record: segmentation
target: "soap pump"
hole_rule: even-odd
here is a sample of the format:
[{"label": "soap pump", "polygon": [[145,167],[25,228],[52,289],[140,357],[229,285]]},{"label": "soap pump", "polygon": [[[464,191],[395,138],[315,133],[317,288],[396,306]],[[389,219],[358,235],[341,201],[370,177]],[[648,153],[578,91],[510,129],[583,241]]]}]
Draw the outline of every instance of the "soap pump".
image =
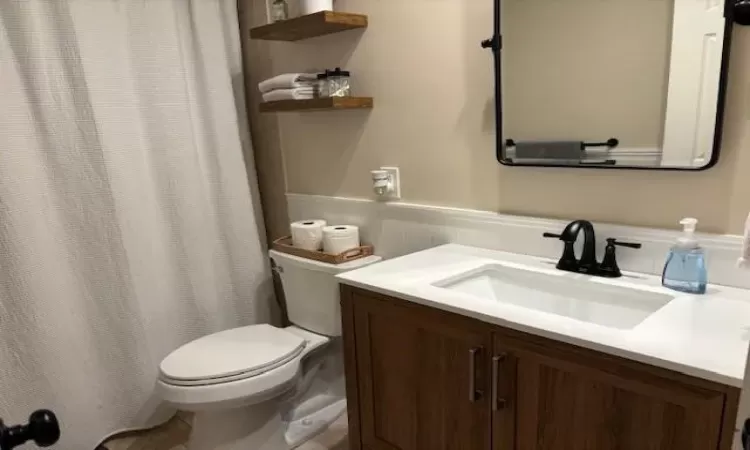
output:
[{"label": "soap pump", "polygon": [[700,247],[699,243],[695,236],[695,232],[698,220],[693,218],[685,218],[680,223],[683,227],[683,234],[671,249],[663,271],[662,283],[665,287],[683,292],[695,294],[705,294],[707,283],[707,273],[704,249]]}]

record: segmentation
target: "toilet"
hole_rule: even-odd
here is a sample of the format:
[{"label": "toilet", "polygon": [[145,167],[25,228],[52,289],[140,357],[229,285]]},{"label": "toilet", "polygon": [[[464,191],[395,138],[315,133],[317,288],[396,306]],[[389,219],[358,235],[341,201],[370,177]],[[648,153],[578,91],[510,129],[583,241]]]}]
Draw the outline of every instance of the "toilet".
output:
[{"label": "toilet", "polygon": [[162,361],[156,389],[163,400],[180,410],[194,412],[193,430],[188,442],[188,450],[289,450],[299,446],[325,429],[346,411],[346,407],[339,296],[335,274],[377,263],[381,258],[373,256],[337,265],[310,260],[271,250],[270,254],[274,267],[281,277],[291,327],[282,328],[261,324],[227,330],[200,338],[177,349]]}]

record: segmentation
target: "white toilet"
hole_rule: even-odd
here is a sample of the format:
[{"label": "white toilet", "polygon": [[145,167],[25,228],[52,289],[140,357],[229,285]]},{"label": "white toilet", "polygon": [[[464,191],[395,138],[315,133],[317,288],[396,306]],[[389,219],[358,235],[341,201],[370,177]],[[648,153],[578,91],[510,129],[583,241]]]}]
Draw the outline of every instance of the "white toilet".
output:
[{"label": "white toilet", "polygon": [[264,324],[227,330],[197,339],[172,352],[161,364],[157,390],[164,400],[179,409],[195,413],[192,433],[188,445],[189,450],[287,450],[295,448],[325,429],[346,410],[339,296],[336,274],[378,262],[381,258],[373,256],[338,265],[332,265],[272,251],[271,255],[282,281],[291,326],[283,329]]}]

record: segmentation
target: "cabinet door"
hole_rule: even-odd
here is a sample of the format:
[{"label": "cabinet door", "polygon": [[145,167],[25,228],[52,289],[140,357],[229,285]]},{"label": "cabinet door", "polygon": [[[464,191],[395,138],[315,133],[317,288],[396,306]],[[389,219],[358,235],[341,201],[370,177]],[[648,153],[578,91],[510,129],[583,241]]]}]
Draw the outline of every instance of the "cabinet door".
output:
[{"label": "cabinet door", "polygon": [[509,396],[506,408],[494,413],[493,424],[496,438],[494,448],[500,450],[712,450],[719,449],[725,395],[721,392],[695,385],[684,376],[562,344],[527,339],[520,344],[495,336],[495,353],[509,353],[501,365],[500,394]]},{"label": "cabinet door", "polygon": [[489,450],[491,446],[491,422],[488,398],[489,377],[488,362],[491,343],[491,333],[474,322],[449,314],[413,306],[402,306],[389,299],[365,295],[355,291],[348,296],[354,307],[357,383],[359,396],[360,428],[362,447],[369,450]]}]

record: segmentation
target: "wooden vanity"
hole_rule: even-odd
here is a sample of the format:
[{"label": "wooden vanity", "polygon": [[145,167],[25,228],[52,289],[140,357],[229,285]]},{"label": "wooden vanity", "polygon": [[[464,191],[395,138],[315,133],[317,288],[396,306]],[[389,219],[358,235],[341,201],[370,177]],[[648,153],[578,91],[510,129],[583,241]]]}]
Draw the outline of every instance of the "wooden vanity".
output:
[{"label": "wooden vanity", "polygon": [[740,389],[518,331],[342,284],[341,293],[351,450],[731,450]]}]

